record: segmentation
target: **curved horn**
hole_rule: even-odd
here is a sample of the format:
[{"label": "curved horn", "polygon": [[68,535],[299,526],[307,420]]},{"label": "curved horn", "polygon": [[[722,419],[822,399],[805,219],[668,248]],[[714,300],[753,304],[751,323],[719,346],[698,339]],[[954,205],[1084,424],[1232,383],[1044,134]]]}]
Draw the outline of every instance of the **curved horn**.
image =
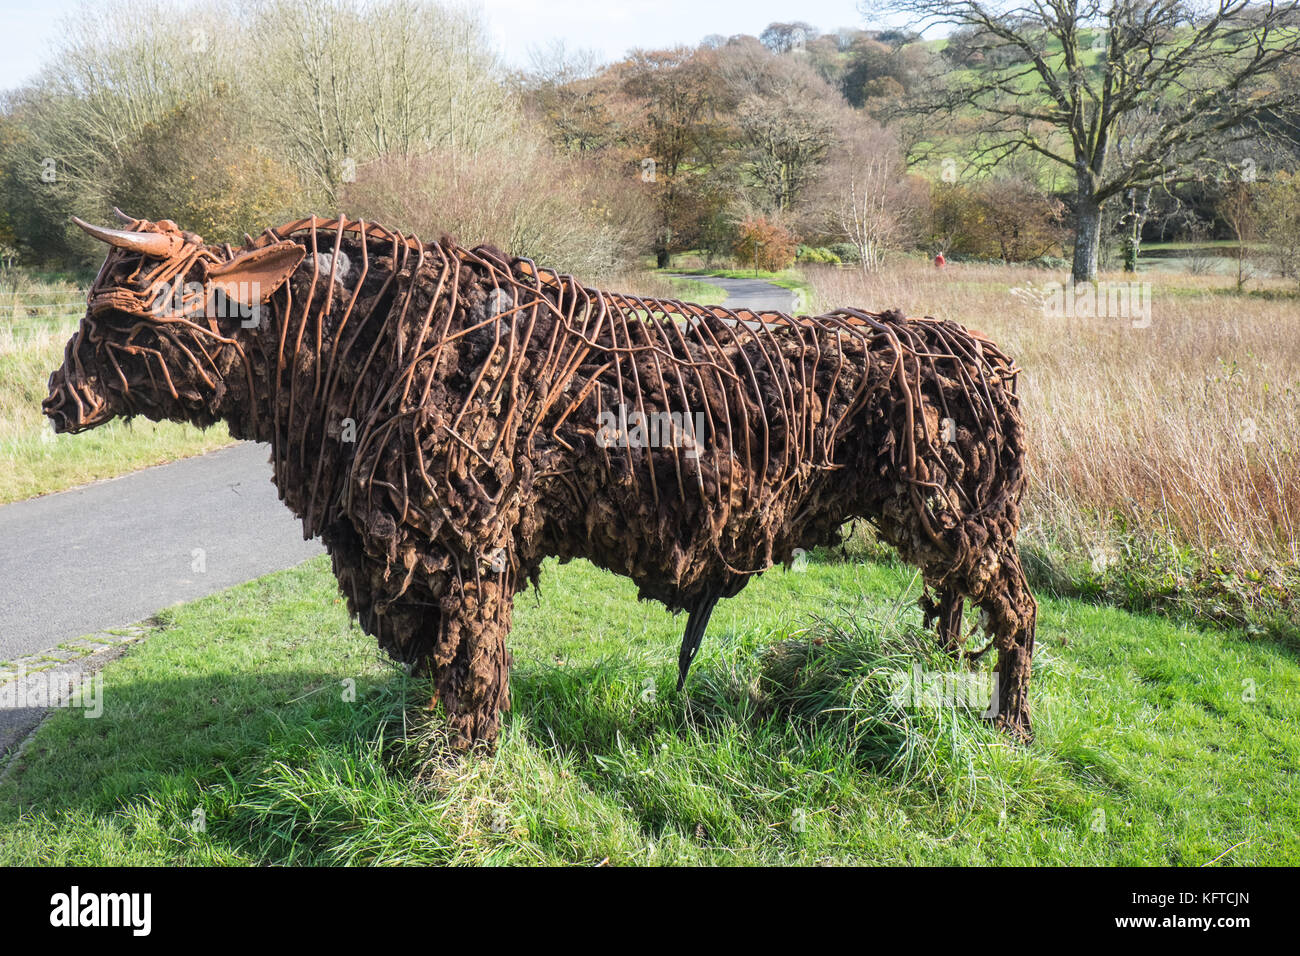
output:
[{"label": "curved horn", "polygon": [[114,206],[113,211],[123,224],[134,225],[138,220],[126,214],[118,207]]},{"label": "curved horn", "polygon": [[168,258],[173,248],[173,237],[157,233],[134,232],[91,225],[74,216],[72,221],[91,236],[113,246],[157,258]]}]

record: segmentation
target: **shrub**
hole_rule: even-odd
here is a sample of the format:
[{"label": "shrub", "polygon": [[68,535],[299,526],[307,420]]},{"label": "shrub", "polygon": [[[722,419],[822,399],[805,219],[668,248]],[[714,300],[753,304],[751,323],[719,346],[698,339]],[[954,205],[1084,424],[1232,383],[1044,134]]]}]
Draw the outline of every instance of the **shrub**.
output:
[{"label": "shrub", "polygon": [[794,236],[782,226],[763,217],[751,217],[740,223],[739,236],[733,250],[742,264],[768,271],[779,271],[788,267],[795,259],[797,248]]},{"label": "shrub", "polygon": [[1300,280],[1300,173],[1290,174],[1280,171],[1271,182],[1262,184],[1258,191],[1256,202],[1260,224],[1260,232],[1271,252],[1271,257],[1279,274]]},{"label": "shrub", "polygon": [[933,185],[930,246],[942,249],[949,261],[959,261],[963,255],[972,261],[1000,260],[1006,263],[1032,261],[1059,253],[1064,239],[1064,207],[1058,199],[1042,191],[1028,174],[1012,170],[1007,174],[973,183],[941,183]]},{"label": "shrub", "polygon": [[860,258],[859,253],[856,246],[851,243],[845,242],[839,242],[831,245],[827,248],[836,258],[838,262],[845,263],[856,264]]},{"label": "shrub", "polygon": [[648,247],[653,214],[642,191],[617,188],[609,179],[612,174],[574,159],[558,157],[535,136],[504,136],[499,144],[477,151],[446,148],[416,158],[391,157],[362,166],[344,196],[349,213],[434,239],[446,233],[464,245],[491,244],[510,254],[529,257],[548,267],[579,276],[585,281],[604,281],[630,268]]},{"label": "shrub", "polygon": [[831,249],[824,247],[814,247],[800,244],[796,257],[796,262],[830,264],[841,264],[841,259]]},{"label": "shrub", "polygon": [[234,105],[219,97],[179,107],[146,126],[123,153],[118,176],[110,194],[110,200],[135,218],[172,219],[210,242],[242,242],[242,236],[295,217],[302,194],[292,169],[257,146],[241,140],[228,132],[237,127]]}]

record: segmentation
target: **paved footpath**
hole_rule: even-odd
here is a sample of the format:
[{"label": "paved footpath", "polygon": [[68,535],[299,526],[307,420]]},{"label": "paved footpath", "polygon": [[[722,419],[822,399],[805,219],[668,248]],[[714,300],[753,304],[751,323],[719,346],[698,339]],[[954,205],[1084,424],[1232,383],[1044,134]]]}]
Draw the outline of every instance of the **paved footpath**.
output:
[{"label": "paved footpath", "polygon": [[730,309],[772,310],[788,312],[795,311],[796,295],[794,291],[762,280],[739,278],[729,278],[695,275],[684,275],[680,277],[713,285],[728,292],[723,304]]},{"label": "paved footpath", "polygon": [[0,662],[11,661],[53,648],[74,638],[138,622],[159,610],[301,562],[324,551],[318,542],[303,542],[300,523],[280,501],[271,483],[268,446],[242,443],[226,449],[0,508]]}]

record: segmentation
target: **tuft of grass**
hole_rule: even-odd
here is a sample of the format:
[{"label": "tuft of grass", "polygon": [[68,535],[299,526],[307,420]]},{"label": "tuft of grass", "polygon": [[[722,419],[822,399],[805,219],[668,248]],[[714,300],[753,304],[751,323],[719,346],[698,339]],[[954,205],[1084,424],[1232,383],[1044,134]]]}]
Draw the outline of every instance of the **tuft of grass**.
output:
[{"label": "tuft of grass", "polygon": [[1239,845],[1222,863],[1293,864],[1300,859],[1300,792],[1293,784],[1300,748],[1291,729],[1300,713],[1300,668],[1293,652],[1269,642],[1063,598],[1043,598],[1033,691],[1037,742],[1014,746],[969,709],[899,704],[898,672],[953,670],[920,630],[910,569],[817,553],[803,571],[770,571],[718,608],[684,695],[674,691],[676,651],[683,622],[636,598],[634,585],[580,562],[546,566],[540,595],[520,594],[515,612],[513,703],[495,754],[453,755],[425,684],[388,665],[346,616],[323,558],[164,613],[151,636],[105,670],[104,716],[92,721],[73,711],[54,712],[0,784],[0,863],[155,864],[1023,864],[1202,864]]}]

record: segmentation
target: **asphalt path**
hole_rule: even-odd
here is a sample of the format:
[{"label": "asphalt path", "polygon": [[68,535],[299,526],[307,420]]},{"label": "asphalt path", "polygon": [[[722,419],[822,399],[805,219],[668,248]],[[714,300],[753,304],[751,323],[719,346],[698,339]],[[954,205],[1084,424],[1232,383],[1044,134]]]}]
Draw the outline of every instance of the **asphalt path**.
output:
[{"label": "asphalt path", "polygon": [[72,638],[137,622],[172,604],[187,601],[295,564],[324,551],[319,542],[304,542],[300,523],[279,500],[271,476],[268,446],[242,443],[225,449],[0,508],[0,661],[11,660],[52,648]]},{"label": "asphalt path", "polygon": [[684,275],[680,277],[713,285],[726,291],[727,297],[722,304],[729,309],[736,310],[742,309],[793,312],[796,298],[794,291],[762,280],[691,275]]}]

